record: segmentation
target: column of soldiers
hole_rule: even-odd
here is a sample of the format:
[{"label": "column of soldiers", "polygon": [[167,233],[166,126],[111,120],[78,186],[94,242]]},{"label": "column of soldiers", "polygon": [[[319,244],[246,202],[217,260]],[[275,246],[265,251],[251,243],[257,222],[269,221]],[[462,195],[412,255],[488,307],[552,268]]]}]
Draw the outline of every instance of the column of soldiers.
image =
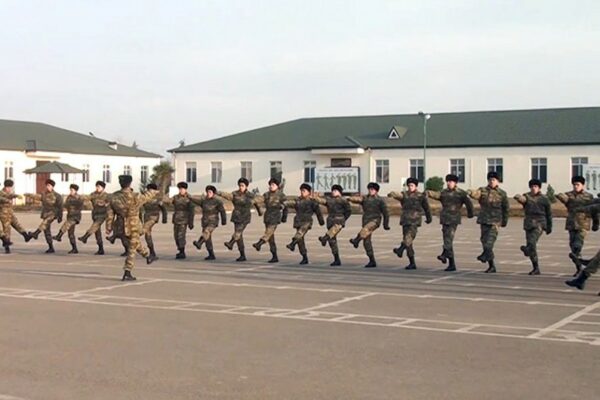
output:
[{"label": "column of soldiers", "polygon": [[[35,231],[27,233],[19,223],[12,210],[14,182],[6,180],[0,194],[0,238],[6,253],[10,252],[10,232],[12,228],[21,234],[26,242],[37,239],[43,231],[48,247],[45,253],[54,253],[53,241],[61,241],[64,234],[68,234],[71,247],[69,254],[76,254],[75,228],[80,222],[85,200],[92,203],[92,225],[79,240],[84,243],[95,234],[99,255],[104,254],[101,227],[105,223],[108,241],[122,240],[125,250],[124,280],[136,279],[131,274],[135,253],[143,254],[149,264],[157,259],[151,228],[162,219],[163,224],[167,222],[166,204],[171,204],[174,210],[172,219],[178,259],[185,259],[186,233],[194,228],[195,206],[202,210],[202,235],[192,244],[200,250],[205,244],[209,255],[204,260],[216,260],[211,234],[220,224],[225,225],[227,219],[222,199],[231,201],[234,207],[231,220],[234,224],[234,232],[225,247],[231,251],[237,245],[239,253],[238,262],[246,261],[243,233],[251,220],[251,209],[255,207],[265,224],[265,234],[252,246],[258,251],[268,242],[271,253],[270,263],[278,262],[275,232],[279,224],[287,221],[288,208],[295,208],[294,228],[296,232],[287,248],[291,251],[300,250],[302,265],[309,264],[305,236],[311,230],[315,214],[320,225],[325,225],[320,205],[328,210],[326,233],[318,238],[323,247],[329,244],[334,259],[330,266],[341,266],[337,237],[351,214],[350,202],[362,207],[362,228],[350,242],[357,249],[362,241],[368,260],[365,268],[377,267],[371,236],[382,224],[385,230],[390,230],[388,205],[379,194],[379,184],[370,182],[367,195],[344,197],[342,186],[332,185],[330,196],[325,197],[313,192],[309,184],[300,185],[300,196],[288,201],[277,178],[269,181],[269,190],[261,196],[249,192],[249,181],[243,178],[238,181],[238,190],[231,193],[221,192],[210,184],[202,197],[194,197],[189,194],[187,183],[181,182],[177,185],[179,193],[171,198],[163,198],[155,184],[148,184],[144,193],[134,194],[131,188],[131,176],[123,175],[118,178],[122,189],[112,194],[105,193],[105,182],[96,182],[96,191],[87,196],[78,195],[78,185],[73,184],[66,199],[54,191],[55,182],[47,179],[45,192],[34,196],[42,203],[41,223]],[[442,252],[436,259],[447,265],[445,271],[457,271],[453,242],[465,206],[468,219],[474,216],[472,199],[481,205],[476,223],[480,224],[482,252],[476,259],[487,265],[486,273],[496,273],[494,246],[501,228],[507,226],[509,214],[508,196],[500,187],[500,178],[494,171],[487,174],[488,184],[475,190],[461,190],[457,185],[459,178],[453,174],[446,175],[446,187],[441,191],[418,191],[418,180],[408,178],[406,191],[388,193],[387,197],[398,200],[401,205],[402,242],[393,251],[398,257],[409,256],[408,270],[416,269],[414,242],[424,215],[427,225],[432,221],[428,198],[441,202],[440,220],[443,241]],[[576,268],[575,278],[566,283],[582,290],[586,279],[600,267],[600,252],[590,260],[581,259],[581,255],[587,231],[599,229],[600,200],[594,201],[593,196],[585,190],[585,179],[579,175],[572,179],[573,190],[556,196],[567,207],[566,229],[569,233],[570,257]],[[533,178],[529,183],[529,192],[515,195],[514,199],[523,206],[525,217],[523,221],[526,243],[519,248],[532,263],[531,275],[540,275],[537,244],[542,234],[552,233],[552,213],[550,200],[541,193],[543,183]],[[62,223],[64,206],[67,210],[66,220],[56,236],[52,236],[51,226],[54,221]],[[146,238],[147,248],[140,241],[142,233]]]}]

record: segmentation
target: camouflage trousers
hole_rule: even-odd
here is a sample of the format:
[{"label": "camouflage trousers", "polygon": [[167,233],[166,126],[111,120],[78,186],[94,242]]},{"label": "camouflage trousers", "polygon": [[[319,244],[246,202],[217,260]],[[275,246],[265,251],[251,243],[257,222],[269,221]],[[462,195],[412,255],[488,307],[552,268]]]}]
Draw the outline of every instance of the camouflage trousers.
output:
[{"label": "camouflage trousers", "polygon": [[234,225],[234,232],[231,238],[231,240],[237,243],[238,248],[241,252],[245,249],[243,237],[243,233],[246,228],[248,224],[246,223],[242,223],[236,222]]},{"label": "camouflage trousers", "polygon": [[571,252],[577,257],[579,257],[583,248],[587,232],[586,230],[569,230],[569,244]]},{"label": "camouflage trousers", "polygon": [[38,230],[42,231],[44,234],[47,243],[51,246],[53,246],[53,241],[51,231],[51,225],[54,221],[56,219],[54,216],[50,217],[43,218],[41,224],[39,225]]},{"label": "camouflage trousers", "polygon": [[363,246],[367,255],[370,256],[374,256],[374,252],[372,244],[372,233],[379,227],[379,223],[375,221],[371,221],[364,224],[358,235],[363,241]]},{"label": "camouflage trousers", "polygon": [[13,214],[4,218],[0,221],[0,235],[10,240],[11,234],[11,227],[16,230],[19,234],[23,235],[26,232],[14,214]]},{"label": "camouflage trousers", "polygon": [[119,216],[116,217],[113,227],[114,234],[116,238],[120,239],[125,250],[125,252],[128,252],[129,244],[129,240],[130,240],[125,234],[125,223],[123,217]]},{"label": "camouflage trousers", "polygon": [[296,232],[292,240],[297,242],[298,247],[300,255],[305,255],[307,254],[307,250],[305,242],[305,236],[307,232],[311,229],[312,225],[313,224],[307,223],[305,223],[300,226],[296,228]]},{"label": "camouflage trousers", "polygon": [[64,222],[59,231],[63,234],[68,232],[68,236],[71,244],[73,245],[76,243],[75,238],[75,229],[77,224],[79,224],[79,221],[67,217],[66,221]]},{"label": "camouflage trousers", "polygon": [[278,226],[279,225],[267,225],[266,223],[265,227],[265,231],[261,239],[262,240],[269,243],[270,250],[273,254],[274,253],[278,250],[277,249],[275,238],[275,232]]},{"label": "camouflage trousers", "polygon": [[205,242],[206,247],[208,251],[212,251],[213,249],[212,234],[216,228],[216,226],[214,225],[207,225],[202,228],[202,232],[201,235],[199,239],[202,238]]},{"label": "camouflage trousers", "polygon": [[99,246],[103,244],[101,228],[102,224],[105,223],[107,217],[106,216],[102,216],[100,217],[95,217],[93,218],[93,222],[89,229],[85,233],[91,236],[91,235],[95,235],[96,241]]},{"label": "camouflage trousers", "polygon": [[144,222],[142,230],[147,244],[149,247],[153,249],[154,247],[152,234],[152,230],[154,226],[158,221],[158,218],[150,218]]},{"label": "camouflage trousers", "polygon": [[402,228],[403,238],[402,243],[406,246],[404,247],[408,248],[412,247],[418,231],[418,227],[415,225],[403,225]]},{"label": "camouflage trousers", "polygon": [[186,246],[186,236],[188,224],[184,224],[174,224],[173,227],[174,239],[178,250],[179,249],[184,249]]},{"label": "camouflage trousers", "polygon": [[443,224],[442,227],[443,245],[443,249],[447,258],[454,258],[453,242],[455,237],[455,235],[457,228],[457,224]]},{"label": "camouflage trousers", "polygon": [[527,250],[532,261],[537,261],[537,243],[543,232],[541,226],[536,228],[530,229],[525,230],[526,244]]},{"label": "camouflage trousers", "polygon": [[484,251],[489,253],[489,260],[493,260],[494,258],[493,248],[497,239],[499,228],[498,230],[498,225],[494,224],[490,225],[491,224],[480,224],[481,233],[480,240]]},{"label": "camouflage trousers", "polygon": [[588,276],[596,273],[600,267],[600,250],[599,250],[594,257],[590,260],[588,264],[585,268],[584,270],[585,272]]},{"label": "camouflage trousers", "polygon": [[335,255],[339,254],[339,250],[337,242],[337,236],[341,231],[344,227],[340,224],[334,224],[329,227],[329,228],[326,234],[329,238],[328,242],[331,250],[332,254]]},{"label": "camouflage trousers", "polygon": [[124,269],[126,271],[131,271],[134,266],[136,253],[141,255],[145,258],[149,256],[149,252],[147,248],[141,242],[139,233],[135,233],[126,239],[129,245],[127,249],[127,255],[125,260]]}]

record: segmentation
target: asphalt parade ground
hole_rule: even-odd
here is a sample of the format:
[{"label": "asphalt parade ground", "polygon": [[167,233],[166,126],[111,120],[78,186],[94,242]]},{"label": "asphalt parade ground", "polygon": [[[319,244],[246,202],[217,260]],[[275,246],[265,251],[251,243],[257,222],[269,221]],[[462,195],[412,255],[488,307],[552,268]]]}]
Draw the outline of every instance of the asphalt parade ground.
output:
[{"label": "asphalt parade ground", "polygon": [[[54,255],[45,255],[44,237],[26,244],[13,232],[13,254],[0,254],[0,400],[97,399],[380,399],[593,399],[599,397],[600,333],[600,282],[594,276],[583,293],[562,284],[573,272],[563,220],[555,220],[554,234],[542,237],[539,246],[541,276],[528,276],[529,262],[518,249],[525,242],[521,219],[511,218],[508,228],[502,230],[496,248],[498,274],[482,274],[485,266],[474,259],[481,251],[478,227],[473,219],[464,222],[457,232],[455,247],[459,272],[447,273],[435,257],[442,250],[439,220],[421,228],[415,242],[418,270],[404,271],[407,262],[390,251],[400,243],[401,231],[397,216],[392,218],[392,231],[376,230],[373,240],[379,267],[369,270],[362,268],[367,261],[362,248],[354,249],[347,241],[359,231],[360,216],[353,216],[339,238],[343,267],[330,267],[331,253],[316,240],[325,230],[316,224],[307,236],[310,264],[299,267],[300,256],[284,248],[294,232],[290,221],[277,230],[280,264],[268,264],[268,245],[258,254],[250,245],[261,235],[263,225],[256,216],[245,234],[249,262],[236,264],[237,253],[222,246],[233,230],[232,224],[217,229],[214,238],[217,260],[209,263],[190,243],[199,236],[199,225],[188,235],[187,260],[176,262],[171,223],[155,226],[154,239],[160,260],[148,267],[140,256],[133,272],[139,280],[122,284],[121,245],[108,245],[106,256],[96,256],[93,237],[87,245],[79,244],[79,255],[67,255],[69,244],[66,235]],[[592,256],[600,244],[600,233],[589,234],[583,254]],[[33,230],[39,222],[38,214],[17,214],[23,225]],[[78,237],[89,225],[89,213],[77,228]]]}]

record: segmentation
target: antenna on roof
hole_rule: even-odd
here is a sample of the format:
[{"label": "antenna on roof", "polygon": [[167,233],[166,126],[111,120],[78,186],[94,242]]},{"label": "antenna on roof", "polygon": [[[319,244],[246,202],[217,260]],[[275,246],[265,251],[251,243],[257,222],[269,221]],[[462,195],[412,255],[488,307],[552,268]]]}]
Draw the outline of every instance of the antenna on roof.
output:
[{"label": "antenna on roof", "polygon": [[179,142],[179,147],[184,147],[185,145],[185,139],[181,139]]},{"label": "antenna on roof", "polygon": [[89,132],[88,132],[91,137],[95,137],[95,136],[91,131]]}]

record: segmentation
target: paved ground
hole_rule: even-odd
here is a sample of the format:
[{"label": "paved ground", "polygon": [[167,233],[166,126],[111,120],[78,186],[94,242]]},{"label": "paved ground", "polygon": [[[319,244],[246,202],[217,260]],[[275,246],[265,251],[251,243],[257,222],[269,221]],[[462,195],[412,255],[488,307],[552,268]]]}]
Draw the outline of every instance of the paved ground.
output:
[{"label": "paved ground", "polygon": [[[267,265],[268,250],[258,254],[250,248],[248,264],[233,263],[236,254],[221,247],[233,228],[229,225],[216,230],[217,261],[208,264],[190,244],[199,232],[189,235],[188,260],[175,262],[170,225],[160,225],[154,237],[162,260],[147,268],[140,259],[135,271],[139,281],[125,284],[119,282],[122,260],[118,246],[110,247],[108,256],[93,256],[94,245],[81,246],[82,254],[67,257],[68,242],[57,244],[58,254],[45,256],[43,239],[26,245],[17,239],[13,255],[0,255],[0,399],[347,399],[593,399],[600,391],[597,375],[600,356],[600,284],[592,279],[585,293],[572,291],[561,283],[574,270],[567,258],[568,249],[562,221],[556,221],[556,233],[543,237],[540,246],[542,277],[526,276],[530,266],[518,249],[523,240],[520,219],[513,219],[501,235],[496,249],[500,274],[490,275],[480,273],[484,266],[474,259],[480,252],[477,226],[470,220],[457,232],[458,273],[443,273],[435,257],[440,251],[440,232],[437,223],[422,228],[416,242],[419,271],[403,271],[406,262],[391,253],[401,233],[395,216],[392,232],[376,231],[375,245],[380,268],[364,271],[365,255],[346,242],[358,231],[359,217],[355,216],[341,236],[343,268],[329,268],[330,254],[315,239],[323,230],[318,226],[308,234],[311,265],[298,267],[299,255],[289,253],[284,245],[292,235],[291,223],[278,230],[281,264]],[[257,221],[248,229],[246,242],[252,243],[258,237],[262,226]],[[600,236],[591,233],[585,253],[592,254]],[[25,214],[19,216],[25,225],[35,227],[37,215]],[[87,215],[80,232],[89,220]]]}]

